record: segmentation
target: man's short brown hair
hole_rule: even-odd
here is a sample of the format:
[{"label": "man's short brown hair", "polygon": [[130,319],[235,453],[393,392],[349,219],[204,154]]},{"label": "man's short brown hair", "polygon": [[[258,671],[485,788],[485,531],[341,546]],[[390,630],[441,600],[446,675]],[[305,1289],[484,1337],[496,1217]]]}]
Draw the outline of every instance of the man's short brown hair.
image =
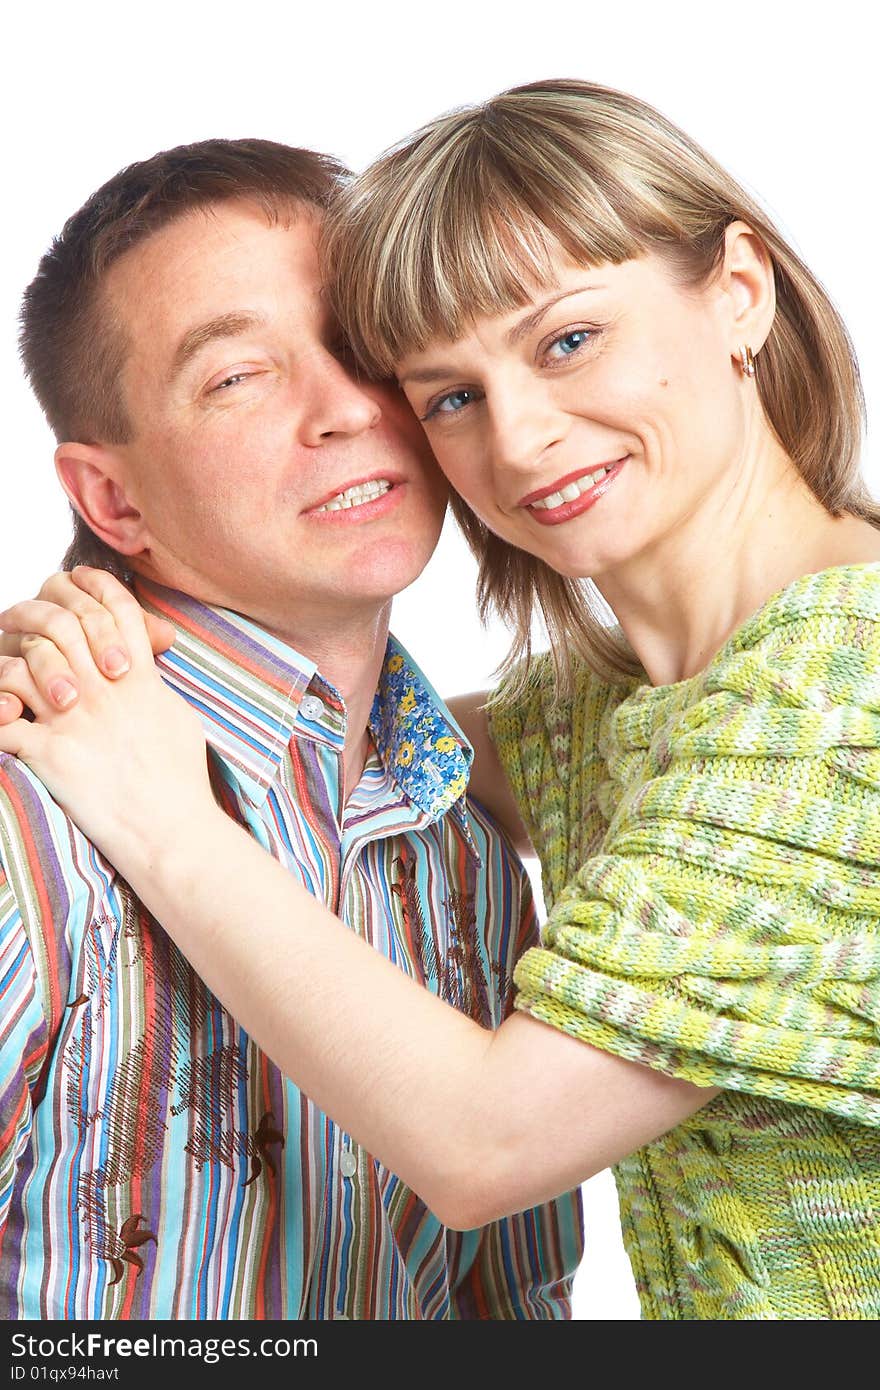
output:
[{"label": "man's short brown hair", "polygon": [[[128,345],[122,325],[115,318],[103,292],[106,271],[120,256],[181,216],[197,208],[243,198],[257,203],[273,221],[295,202],[326,208],[348,172],[328,155],[258,139],[214,139],[177,147],[123,169],[96,191],[68,221],[41,260],[35,277],[25,292],[21,314],[20,352],[28,378],[58,442],[120,444],[130,439],[131,427],[122,388],[122,374]],[[63,564],[90,563],[120,571],[122,559],[91,532],[74,512],[74,538]]]}]

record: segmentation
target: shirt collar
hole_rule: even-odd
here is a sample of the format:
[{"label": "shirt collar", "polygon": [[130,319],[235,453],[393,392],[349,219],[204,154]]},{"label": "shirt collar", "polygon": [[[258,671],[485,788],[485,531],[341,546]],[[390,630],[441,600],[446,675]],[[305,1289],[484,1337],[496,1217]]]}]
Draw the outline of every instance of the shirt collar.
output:
[{"label": "shirt collar", "polygon": [[292,734],[303,697],[317,670],[314,663],[250,620],[232,611],[207,605],[191,597],[138,578],[134,589],[144,608],[172,622],[177,634],[174,645],[155,659],[164,679],[188,700],[200,716],[210,749],[234,768],[249,797],[259,804],[265,797]]},{"label": "shirt collar", "polygon": [[430,683],[402,646],[393,637],[389,637],[386,655],[371,713],[370,724],[377,749],[386,767],[412,802],[427,814],[437,817],[452,809],[467,832],[466,791],[473,754],[471,745]]},{"label": "shirt collar", "polygon": [[[341,744],[345,732],[341,698],[319,675],[315,663],[241,614],[205,604],[185,594],[138,578],[134,587],[141,605],[171,622],[178,634],[174,645],[155,659],[163,677],[199,712],[209,747],[234,769],[249,798],[259,805],[265,798],[300,716],[300,707],[310,685],[318,681],[322,696],[330,695],[329,714],[340,713],[340,726],[329,740]],[[466,789],[473,753],[469,742],[424,674],[397,640],[390,636],[369,724],[381,760],[410,800],[423,812],[436,818],[451,810],[470,839],[466,807]]]}]

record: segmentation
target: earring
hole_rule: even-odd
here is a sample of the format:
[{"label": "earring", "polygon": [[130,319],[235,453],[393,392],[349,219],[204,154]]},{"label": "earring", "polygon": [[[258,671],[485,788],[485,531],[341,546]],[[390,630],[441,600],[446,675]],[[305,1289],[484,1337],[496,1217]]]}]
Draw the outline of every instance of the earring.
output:
[{"label": "earring", "polygon": [[756,374],[756,369],[755,358],[750,346],[744,344],[740,349],[740,360],[742,375],[748,378],[754,378]]}]

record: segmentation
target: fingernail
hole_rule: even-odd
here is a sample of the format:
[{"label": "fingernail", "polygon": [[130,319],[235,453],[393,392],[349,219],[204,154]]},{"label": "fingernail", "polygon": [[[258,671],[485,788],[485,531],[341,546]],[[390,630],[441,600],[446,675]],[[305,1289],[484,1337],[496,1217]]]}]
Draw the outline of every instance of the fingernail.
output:
[{"label": "fingernail", "polygon": [[0,694],[0,708],[6,707],[10,704],[10,700],[8,696]]},{"label": "fingernail", "polygon": [[103,659],[104,668],[110,676],[118,676],[129,670],[130,666],[129,659],[120,648],[112,648],[105,652]]},{"label": "fingernail", "polygon": [[77,688],[68,680],[60,678],[50,683],[49,692],[54,702],[62,709],[67,707],[77,699]]}]

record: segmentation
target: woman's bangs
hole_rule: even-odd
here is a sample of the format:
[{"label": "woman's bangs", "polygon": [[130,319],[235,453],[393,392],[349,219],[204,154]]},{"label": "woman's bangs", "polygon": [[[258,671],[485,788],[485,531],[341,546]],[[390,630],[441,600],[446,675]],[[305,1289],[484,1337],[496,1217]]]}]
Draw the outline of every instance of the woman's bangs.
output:
[{"label": "woman's bangs", "polygon": [[468,168],[458,165],[459,178],[449,177],[419,209],[413,208],[397,223],[396,238],[385,246],[381,269],[356,329],[371,359],[389,373],[404,357],[420,352],[434,339],[453,341],[464,335],[477,318],[508,313],[531,303],[537,293],[556,284],[553,263],[560,251],[582,266],[621,262],[641,253],[645,245],[625,226],[622,218],[588,187],[548,187],[546,177],[536,175],[532,184],[514,189],[492,168],[481,168],[479,162]]}]

